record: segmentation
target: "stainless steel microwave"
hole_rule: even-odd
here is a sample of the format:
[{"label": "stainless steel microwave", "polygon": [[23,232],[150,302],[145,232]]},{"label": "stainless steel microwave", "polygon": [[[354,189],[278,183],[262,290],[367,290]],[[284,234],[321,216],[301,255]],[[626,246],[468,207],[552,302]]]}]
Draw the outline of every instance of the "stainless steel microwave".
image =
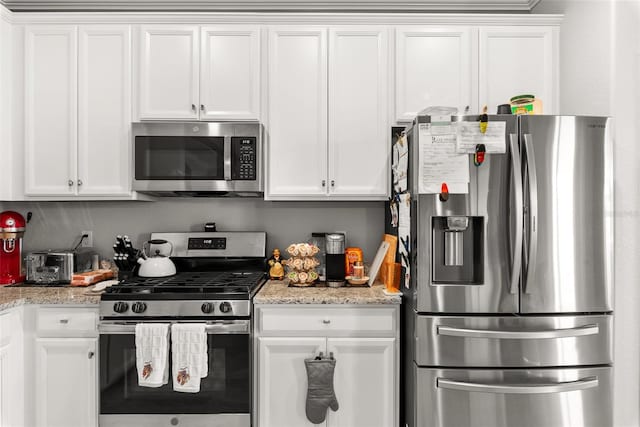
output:
[{"label": "stainless steel microwave", "polygon": [[139,192],[160,196],[184,196],[201,197],[239,196],[258,197],[263,195],[262,158],[263,153],[262,140],[262,125],[257,122],[148,122],[132,124],[133,150],[133,189]]}]

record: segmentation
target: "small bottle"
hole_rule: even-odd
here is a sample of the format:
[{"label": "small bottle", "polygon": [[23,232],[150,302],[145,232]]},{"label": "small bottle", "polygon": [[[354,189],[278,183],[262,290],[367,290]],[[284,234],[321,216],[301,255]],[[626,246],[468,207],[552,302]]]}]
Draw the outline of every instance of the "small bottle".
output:
[{"label": "small bottle", "polygon": [[358,279],[360,279],[364,277],[364,265],[362,261],[356,261],[353,265],[353,272],[352,277]]}]

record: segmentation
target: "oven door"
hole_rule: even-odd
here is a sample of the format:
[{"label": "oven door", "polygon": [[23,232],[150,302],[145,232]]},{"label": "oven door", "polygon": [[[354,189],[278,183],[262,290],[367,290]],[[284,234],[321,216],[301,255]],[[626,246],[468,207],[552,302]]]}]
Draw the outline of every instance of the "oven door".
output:
[{"label": "oven door", "polygon": [[182,427],[223,427],[250,427],[251,384],[249,320],[207,322],[209,375],[201,380],[200,393],[174,392],[171,379],[168,384],[159,388],[139,387],[138,382],[135,349],[135,322],[100,322],[100,426],[149,426],[178,425]]}]

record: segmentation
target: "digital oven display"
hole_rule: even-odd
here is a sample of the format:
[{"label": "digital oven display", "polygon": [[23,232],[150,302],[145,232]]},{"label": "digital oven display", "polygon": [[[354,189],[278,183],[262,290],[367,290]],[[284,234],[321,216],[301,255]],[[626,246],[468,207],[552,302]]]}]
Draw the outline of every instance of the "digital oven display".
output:
[{"label": "digital oven display", "polygon": [[188,250],[209,250],[213,249],[222,250],[226,249],[226,238],[188,238]]}]

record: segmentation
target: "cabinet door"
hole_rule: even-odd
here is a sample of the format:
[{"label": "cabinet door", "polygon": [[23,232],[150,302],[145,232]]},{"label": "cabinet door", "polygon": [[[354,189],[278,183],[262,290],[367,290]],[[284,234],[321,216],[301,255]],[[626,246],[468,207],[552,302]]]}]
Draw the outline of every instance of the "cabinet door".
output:
[{"label": "cabinet door", "polygon": [[36,389],[36,423],[38,427],[88,427],[97,426],[98,411],[97,404],[97,375],[96,362],[97,338],[59,338],[43,339],[36,339],[36,377],[38,381]]},{"label": "cabinet door", "polygon": [[390,147],[388,131],[388,40],[386,28],[371,28],[363,27],[355,29],[332,28],[329,32],[329,189],[330,195],[362,199],[386,199],[388,192],[389,172],[388,168]]},{"label": "cabinet door", "polygon": [[290,199],[321,198],[327,194],[327,63],[326,29],[304,27],[271,28],[269,38],[269,114],[267,131],[266,192],[266,199]]},{"label": "cabinet door", "polygon": [[24,425],[24,386],[25,382],[24,363],[25,358],[22,347],[23,330],[22,319],[16,311],[0,314],[0,426],[5,427],[20,426]]},{"label": "cabinet door", "polygon": [[30,196],[41,195],[58,195],[65,196],[76,193],[77,137],[77,41],[76,26],[27,26],[25,32],[25,193]]},{"label": "cabinet door", "polygon": [[230,26],[202,27],[201,32],[200,115],[200,119],[204,120],[213,119],[244,119],[255,120],[259,119],[260,83],[260,27]]},{"label": "cabinet door", "polygon": [[398,415],[396,375],[396,338],[328,338],[327,343],[327,351],[332,352],[336,360],[336,366],[334,376],[334,388],[340,406],[337,412],[328,411],[328,427],[387,427],[397,425]]},{"label": "cabinet door", "polygon": [[126,26],[82,26],[79,30],[79,77],[78,193],[82,195],[129,195],[131,177],[129,132],[131,120],[130,107],[131,103],[130,28]]},{"label": "cabinet door", "polygon": [[521,94],[531,94],[542,100],[544,114],[557,114],[557,65],[558,61],[557,36],[553,27],[539,27],[513,26],[511,27],[490,27],[480,28],[479,59],[479,108],[486,104],[490,113],[496,113],[497,105],[509,103],[510,97]]},{"label": "cabinet door", "polygon": [[194,26],[182,26],[158,25],[158,26],[140,26],[139,65],[139,113],[140,119],[198,119],[199,91],[198,83],[199,67],[199,55],[198,28]]},{"label": "cabinet door", "polygon": [[466,27],[423,27],[403,26],[396,29],[396,86],[395,117],[397,121],[410,121],[423,109],[430,106],[446,106],[457,107],[461,114],[467,106],[474,109],[477,102],[477,48],[477,31]]},{"label": "cabinet door", "polygon": [[257,411],[258,427],[293,427],[316,426],[306,418],[307,375],[304,360],[315,356],[326,349],[326,338],[300,338],[296,337],[280,338],[272,338],[258,337],[258,394]]}]

